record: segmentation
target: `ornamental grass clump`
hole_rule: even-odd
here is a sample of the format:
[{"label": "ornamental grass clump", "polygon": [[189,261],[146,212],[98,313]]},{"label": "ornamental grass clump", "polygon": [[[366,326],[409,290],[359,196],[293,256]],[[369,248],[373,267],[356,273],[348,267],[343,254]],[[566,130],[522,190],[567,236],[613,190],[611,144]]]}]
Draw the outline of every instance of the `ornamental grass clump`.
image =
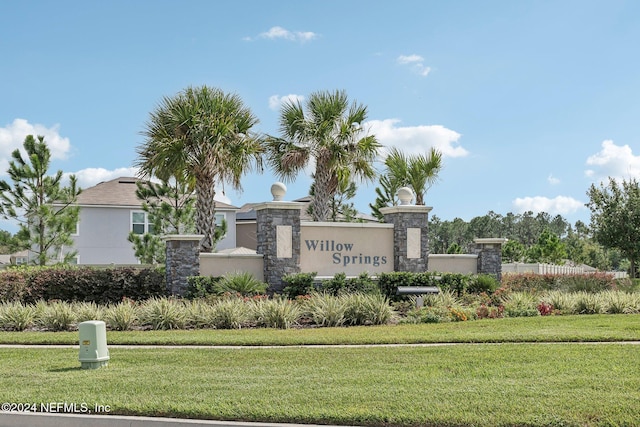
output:
[{"label": "ornamental grass clump", "polygon": [[302,307],[297,303],[288,299],[282,298],[273,298],[275,299],[260,300],[253,302],[252,313],[253,311],[253,318],[258,325],[272,328],[287,329],[298,323],[302,314]]},{"label": "ornamental grass clump", "polygon": [[542,296],[540,303],[544,303],[549,305],[553,308],[553,312],[561,314],[573,314],[575,305],[575,300],[571,294],[561,291],[549,291]]},{"label": "ornamental grass clump", "polygon": [[80,302],[73,304],[73,308],[76,315],[76,319],[78,323],[94,320],[103,320],[105,308],[102,306],[98,305],[94,302]]},{"label": "ornamental grass clump", "polygon": [[311,318],[314,324],[319,326],[334,327],[343,325],[345,321],[346,299],[343,297],[339,297],[324,293],[313,293],[310,297],[304,304],[304,308],[305,314]]},{"label": "ornamental grass clump", "polygon": [[113,330],[125,331],[133,329],[134,327],[138,325],[139,309],[138,305],[133,300],[124,299],[124,300],[114,305],[108,306],[104,315],[105,321],[108,327]]},{"label": "ornamental grass clump", "polygon": [[354,293],[340,296],[345,300],[345,312],[344,316],[346,325],[381,325],[389,323],[392,319],[394,315],[394,311],[390,305],[388,298],[381,294],[368,294]]},{"label": "ornamental grass clump", "polygon": [[183,329],[187,321],[187,311],[183,303],[178,300],[170,298],[153,298],[146,301],[141,305],[140,318],[142,325],[147,325],[156,330]]},{"label": "ornamental grass clump", "polygon": [[605,305],[603,299],[597,294],[590,293],[590,292],[583,291],[581,292],[577,292],[573,294],[574,300],[574,314],[597,314],[605,312]]},{"label": "ornamental grass clump", "polygon": [[39,315],[38,320],[39,325],[45,329],[51,331],[65,331],[70,330],[72,326],[76,321],[76,315],[72,304],[65,301],[50,301],[44,308]]},{"label": "ornamental grass clump", "polygon": [[540,314],[537,308],[538,300],[535,296],[528,292],[513,292],[504,299],[504,315],[507,317],[530,317],[537,316]]},{"label": "ornamental grass clump", "polygon": [[239,298],[226,298],[218,301],[204,311],[205,317],[205,323],[206,327],[211,327],[219,329],[240,329],[250,320],[251,310],[249,303]]},{"label": "ornamental grass clump", "polygon": [[609,314],[632,314],[640,312],[640,294],[636,293],[629,293],[617,291],[606,291],[597,295],[602,299],[603,307],[603,312]]},{"label": "ornamental grass clump", "polygon": [[0,305],[0,329],[10,331],[22,331],[32,326],[33,326],[36,312],[34,306],[28,304],[26,305],[16,301],[14,302],[6,302]]}]

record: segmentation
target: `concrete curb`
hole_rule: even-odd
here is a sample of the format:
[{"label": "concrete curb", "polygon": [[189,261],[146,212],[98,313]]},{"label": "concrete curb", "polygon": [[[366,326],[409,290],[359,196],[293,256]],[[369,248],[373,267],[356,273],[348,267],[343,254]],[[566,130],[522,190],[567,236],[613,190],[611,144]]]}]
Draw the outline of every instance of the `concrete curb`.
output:
[{"label": "concrete curb", "polygon": [[[100,415],[88,415],[37,413],[14,413],[0,412],[0,427],[49,427],[53,426],[68,427],[185,427],[209,427],[213,426],[220,427],[314,427],[314,425],[306,424],[299,424],[251,422],[217,421],[184,419],[166,418]],[[334,426],[322,425],[317,427],[340,427]]]}]

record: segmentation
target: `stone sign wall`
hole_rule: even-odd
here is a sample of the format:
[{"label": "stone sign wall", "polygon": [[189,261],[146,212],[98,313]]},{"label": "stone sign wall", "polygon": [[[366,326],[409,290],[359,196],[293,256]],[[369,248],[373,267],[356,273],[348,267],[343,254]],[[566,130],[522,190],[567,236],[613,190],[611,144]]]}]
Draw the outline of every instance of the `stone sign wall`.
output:
[{"label": "stone sign wall", "polygon": [[304,272],[316,272],[318,276],[333,276],[338,272],[343,272],[349,276],[356,276],[364,272],[371,275],[393,271],[393,225],[387,224],[304,222],[301,226],[300,269]]}]

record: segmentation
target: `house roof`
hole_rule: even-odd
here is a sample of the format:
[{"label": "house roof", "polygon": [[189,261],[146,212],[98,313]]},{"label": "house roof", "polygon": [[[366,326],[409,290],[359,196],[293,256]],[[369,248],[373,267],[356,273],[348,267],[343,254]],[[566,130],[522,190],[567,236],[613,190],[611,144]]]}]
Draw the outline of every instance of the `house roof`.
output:
[{"label": "house roof", "polygon": [[[257,217],[255,206],[263,203],[247,203],[240,207],[236,214],[236,221],[240,222],[247,221],[245,222],[255,221]],[[311,202],[311,196],[306,196],[292,201],[298,202],[303,204],[300,215],[302,221],[312,221],[312,218],[308,211],[309,206]],[[359,212],[356,215],[357,218],[366,222],[378,222],[377,217]]]},{"label": "house roof", "polygon": [[[77,204],[81,206],[108,206],[131,207],[141,207],[142,204],[136,195],[137,182],[142,180],[136,177],[120,177],[109,181],[102,182],[92,187],[83,190],[77,198]],[[237,209],[236,207],[216,200],[216,208],[224,210]]]}]

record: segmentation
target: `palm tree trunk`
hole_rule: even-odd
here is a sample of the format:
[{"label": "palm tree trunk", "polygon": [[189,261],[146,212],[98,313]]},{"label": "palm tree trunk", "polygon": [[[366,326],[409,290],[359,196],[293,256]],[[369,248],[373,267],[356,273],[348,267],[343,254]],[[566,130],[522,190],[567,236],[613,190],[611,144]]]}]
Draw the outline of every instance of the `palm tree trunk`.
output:
[{"label": "palm tree trunk", "polygon": [[335,190],[335,182],[337,182],[337,178],[328,165],[328,160],[321,158],[317,158],[316,163],[317,161],[314,184],[314,195],[311,203],[312,209],[312,213],[314,221],[327,221],[331,212],[331,199]]},{"label": "palm tree trunk", "polygon": [[215,225],[215,191],[214,180],[211,178],[197,179],[196,186],[196,223],[197,233],[204,236],[200,243],[200,251],[207,253],[213,252],[214,247]]}]

